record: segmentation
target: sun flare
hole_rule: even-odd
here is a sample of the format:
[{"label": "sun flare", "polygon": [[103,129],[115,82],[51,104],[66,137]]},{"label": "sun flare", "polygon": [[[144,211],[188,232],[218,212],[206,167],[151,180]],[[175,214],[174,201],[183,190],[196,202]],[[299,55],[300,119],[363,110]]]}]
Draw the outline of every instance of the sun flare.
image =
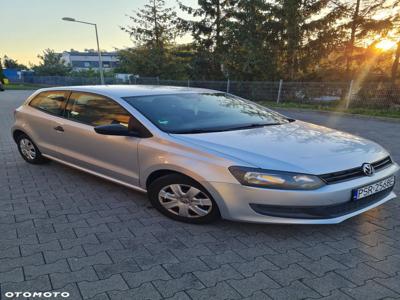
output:
[{"label": "sun flare", "polygon": [[395,47],[396,43],[394,41],[385,39],[380,41],[374,46],[377,48],[381,50],[382,50],[386,51],[391,49]]}]

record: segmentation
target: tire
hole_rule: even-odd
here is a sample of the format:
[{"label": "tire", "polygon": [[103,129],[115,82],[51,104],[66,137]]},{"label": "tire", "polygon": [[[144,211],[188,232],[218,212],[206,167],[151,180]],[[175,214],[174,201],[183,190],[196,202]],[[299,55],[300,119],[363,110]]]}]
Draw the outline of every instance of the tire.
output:
[{"label": "tire", "polygon": [[41,152],[40,151],[36,145],[32,140],[32,139],[25,134],[21,134],[16,138],[16,142],[18,147],[19,152],[24,160],[29,163],[34,164],[42,164],[48,162],[49,160],[42,156]]},{"label": "tire", "polygon": [[169,174],[156,179],[148,186],[148,196],[151,203],[158,211],[172,219],[187,223],[202,224],[209,223],[218,219],[220,215],[218,207],[208,191],[197,182],[190,178],[180,174]]}]

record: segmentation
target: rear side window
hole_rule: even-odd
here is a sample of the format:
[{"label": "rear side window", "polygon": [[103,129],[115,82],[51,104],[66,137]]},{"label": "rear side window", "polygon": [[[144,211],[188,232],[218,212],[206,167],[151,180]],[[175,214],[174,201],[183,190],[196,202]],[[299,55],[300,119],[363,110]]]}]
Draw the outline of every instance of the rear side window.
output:
[{"label": "rear side window", "polygon": [[51,114],[58,115],[62,115],[65,103],[69,93],[68,91],[46,91],[48,92],[43,92],[36,96],[29,104],[31,106]]},{"label": "rear side window", "polygon": [[94,126],[114,124],[121,124],[128,127],[128,125],[130,114],[116,102],[112,100],[102,96],[94,94],[73,92],[69,99],[66,110],[66,117],[71,120]]}]

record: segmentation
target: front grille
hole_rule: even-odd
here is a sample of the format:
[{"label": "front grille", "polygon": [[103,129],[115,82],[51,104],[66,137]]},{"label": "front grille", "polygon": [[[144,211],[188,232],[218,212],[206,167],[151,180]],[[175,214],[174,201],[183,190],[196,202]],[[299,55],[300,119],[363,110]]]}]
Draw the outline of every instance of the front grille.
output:
[{"label": "front grille", "polygon": [[390,156],[387,157],[381,160],[375,162],[371,164],[374,168],[375,170],[379,170],[385,168],[390,165],[392,164],[392,160],[391,160]]},{"label": "front grille", "polygon": [[[342,171],[325,174],[319,175],[319,176],[325,183],[330,184],[336,183],[353,179],[366,176],[363,171],[361,166],[359,167],[350,169]],[[388,157],[372,163],[371,164],[374,168],[377,171],[381,170],[391,165],[393,163],[389,155]]]},{"label": "front grille", "polygon": [[252,209],[256,212],[263,215],[268,216],[287,218],[310,219],[328,219],[342,216],[362,209],[374,204],[374,203],[378,202],[388,195],[389,195],[393,187],[390,188],[359,200],[350,200],[344,203],[332,205],[324,206],[282,206],[258,204],[249,204]]}]

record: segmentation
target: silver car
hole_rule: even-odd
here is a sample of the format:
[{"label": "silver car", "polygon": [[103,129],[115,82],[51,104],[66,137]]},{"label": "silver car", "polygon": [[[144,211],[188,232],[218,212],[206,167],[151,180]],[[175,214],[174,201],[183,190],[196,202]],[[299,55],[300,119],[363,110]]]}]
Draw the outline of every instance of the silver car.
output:
[{"label": "silver car", "polygon": [[249,222],[270,223],[325,224],[337,223],[368,210],[396,197],[393,191],[395,175],[399,168],[386,150],[376,143],[350,134],[288,118],[257,104],[229,94],[212,90],[176,87],[142,86],[81,86],[43,89],[37,91],[16,110],[12,134],[22,156],[29,163],[37,164],[53,160],[117,183],[147,193],[152,205],[165,215],[176,220],[195,223],[204,223],[220,218]]}]

